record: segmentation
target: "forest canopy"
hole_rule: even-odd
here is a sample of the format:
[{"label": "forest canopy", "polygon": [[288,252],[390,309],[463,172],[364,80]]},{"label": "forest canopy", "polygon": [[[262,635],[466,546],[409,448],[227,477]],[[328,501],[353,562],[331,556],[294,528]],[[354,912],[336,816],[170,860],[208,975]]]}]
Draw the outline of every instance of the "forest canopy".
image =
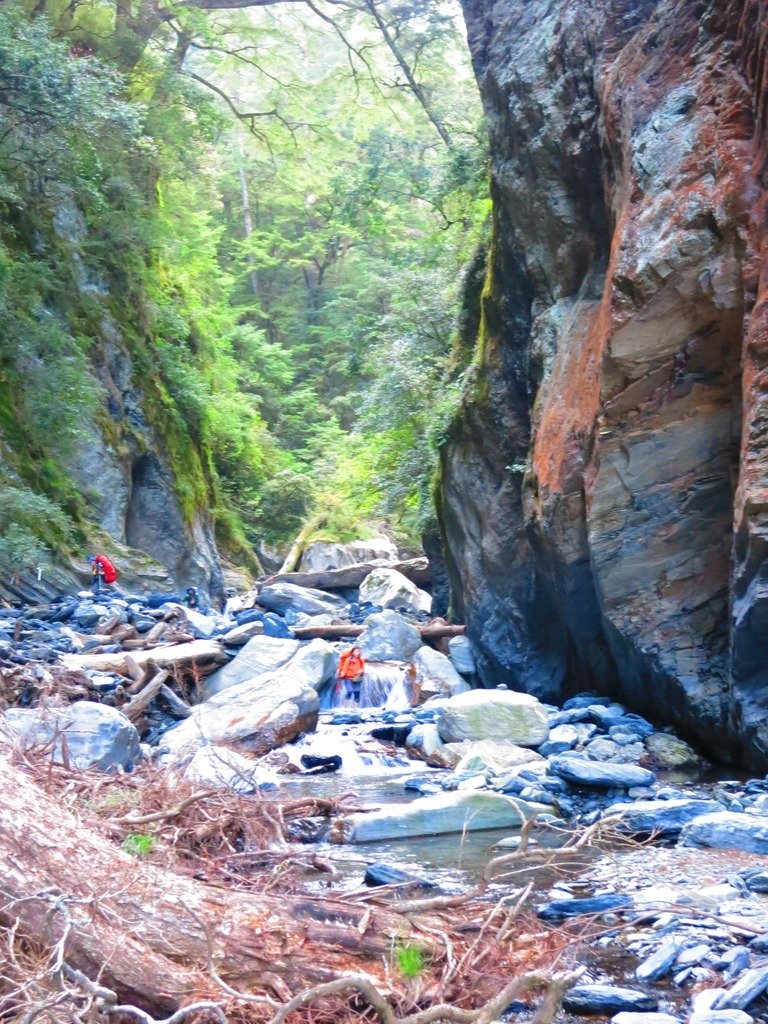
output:
[{"label": "forest canopy", "polygon": [[[153,389],[153,405],[180,465],[184,501],[212,506],[220,543],[234,558],[260,543],[283,543],[307,523],[340,540],[385,517],[404,542],[416,542],[431,513],[429,492],[438,441],[456,402],[466,365],[456,341],[462,279],[484,239],[489,211],[480,109],[456,9],[424,0],[405,5],[379,0],[132,2],[40,0],[0,4],[0,423],[17,486],[28,485],[56,500],[74,524],[88,514],[89,497],[68,486],[60,462],[105,396],[92,373],[97,296],[109,293],[111,313]],[[56,238],[76,239],[76,256]],[[69,525],[57,520],[58,536],[68,536]]]}]

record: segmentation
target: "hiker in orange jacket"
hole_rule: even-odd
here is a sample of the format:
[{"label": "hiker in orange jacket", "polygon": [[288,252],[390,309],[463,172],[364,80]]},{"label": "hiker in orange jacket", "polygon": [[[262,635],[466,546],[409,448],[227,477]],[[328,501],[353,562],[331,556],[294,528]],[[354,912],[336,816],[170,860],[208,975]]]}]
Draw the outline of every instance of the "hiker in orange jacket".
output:
[{"label": "hiker in orange jacket", "polygon": [[337,692],[341,691],[342,687],[346,687],[346,697],[350,699],[359,700],[361,684],[365,669],[365,663],[359,647],[353,647],[342,652],[340,658],[337,673]]}]

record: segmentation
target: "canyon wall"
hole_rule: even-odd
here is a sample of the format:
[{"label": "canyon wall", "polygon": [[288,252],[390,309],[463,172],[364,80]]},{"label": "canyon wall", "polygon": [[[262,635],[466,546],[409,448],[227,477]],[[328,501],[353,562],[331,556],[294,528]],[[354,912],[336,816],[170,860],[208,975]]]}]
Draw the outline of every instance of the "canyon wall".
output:
[{"label": "canyon wall", "polygon": [[443,448],[439,508],[456,612],[465,617],[486,685],[506,683],[550,701],[584,688],[613,694],[654,718],[674,725],[716,757],[768,769],[768,281],[765,250],[768,125],[768,1],[747,0],[463,0],[469,42],[488,121],[492,154],[493,232],[474,359],[463,405]]}]

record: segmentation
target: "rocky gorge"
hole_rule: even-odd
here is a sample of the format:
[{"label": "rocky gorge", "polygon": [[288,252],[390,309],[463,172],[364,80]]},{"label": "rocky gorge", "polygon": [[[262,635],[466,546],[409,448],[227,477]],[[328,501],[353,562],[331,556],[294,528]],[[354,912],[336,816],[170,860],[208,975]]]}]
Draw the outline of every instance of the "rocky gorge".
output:
[{"label": "rocky gorge", "polygon": [[487,685],[504,683],[554,703],[581,689],[596,689],[671,724],[718,757],[767,768],[765,644],[764,443],[766,80],[766,6],[759,0],[577,3],[464,0],[468,37],[490,131],[494,229],[484,284],[475,290],[466,326],[475,347],[472,381],[442,452],[440,515],[456,613],[464,617]]}]

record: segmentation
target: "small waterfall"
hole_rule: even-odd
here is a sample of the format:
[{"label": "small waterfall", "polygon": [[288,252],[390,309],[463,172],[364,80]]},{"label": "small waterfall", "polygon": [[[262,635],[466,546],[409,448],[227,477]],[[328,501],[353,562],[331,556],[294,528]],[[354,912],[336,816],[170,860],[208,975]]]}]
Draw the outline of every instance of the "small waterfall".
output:
[{"label": "small waterfall", "polygon": [[387,663],[368,663],[361,684],[359,707],[385,707],[391,710],[401,710],[412,706],[409,694],[411,688],[406,665]]}]

